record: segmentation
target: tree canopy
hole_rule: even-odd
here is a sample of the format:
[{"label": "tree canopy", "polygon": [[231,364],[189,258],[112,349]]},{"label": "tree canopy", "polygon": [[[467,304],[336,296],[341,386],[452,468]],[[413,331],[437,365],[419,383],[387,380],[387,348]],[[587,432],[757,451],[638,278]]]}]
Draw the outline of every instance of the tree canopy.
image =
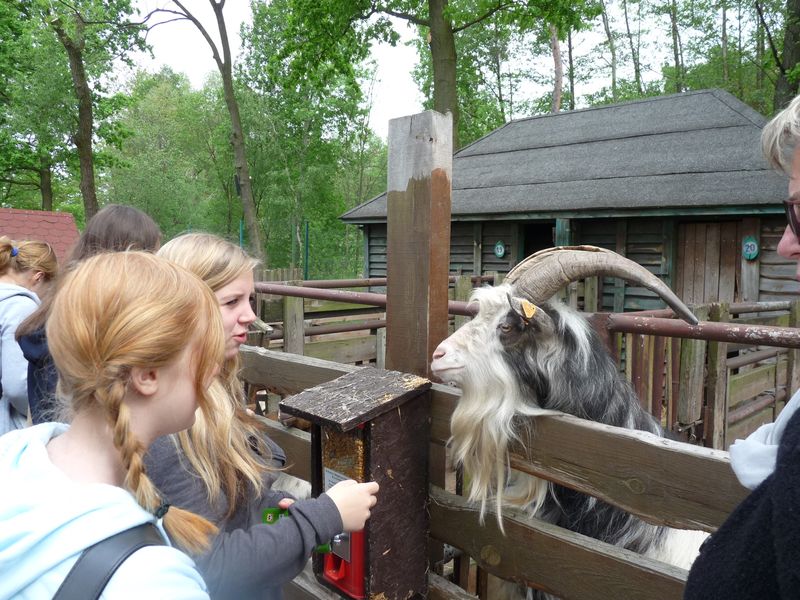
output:
[{"label": "tree canopy", "polygon": [[[213,26],[194,23],[210,47],[208,70],[218,73],[197,90],[184,75],[167,69],[141,70],[123,80],[121,66],[145,46],[149,27],[170,28],[175,18],[192,20],[195,5],[172,0],[150,15],[138,14],[132,0],[10,1],[0,4],[0,189],[2,206],[72,211],[80,223],[107,201],[136,205],[155,217],[167,237],[189,230],[209,230],[251,246],[267,267],[305,267],[311,277],[354,276],[362,271],[361,231],[343,226],[339,215],[382,191],[386,182],[386,144],[368,127],[376,67],[371,57],[375,44],[399,44],[401,27],[412,27],[418,60],[413,75],[428,108],[454,114],[456,144],[464,146],[512,119],[656,95],[714,87],[726,89],[763,114],[770,115],[797,93],[800,79],[800,7],[794,2],[761,1],[615,0],[276,0],[252,3],[250,18],[241,31],[242,48],[226,47],[229,33],[223,0],[207,0],[217,18]],[[213,30],[222,42],[210,41]]]}]

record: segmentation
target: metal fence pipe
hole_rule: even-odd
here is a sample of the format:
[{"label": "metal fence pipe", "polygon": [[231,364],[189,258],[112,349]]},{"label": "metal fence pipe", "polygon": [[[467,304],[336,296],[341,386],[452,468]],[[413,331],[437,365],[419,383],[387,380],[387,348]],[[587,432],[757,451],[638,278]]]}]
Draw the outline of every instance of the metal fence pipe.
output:
[{"label": "metal fence pipe", "polygon": [[634,316],[625,314],[605,313],[601,318],[609,332],[634,333],[648,335],[660,335],[672,337],[734,343],[742,343],[793,348],[800,348],[800,330],[785,327],[750,325],[731,323],[703,321],[693,327],[682,320]]},{"label": "metal fence pipe", "polygon": [[[355,292],[346,290],[324,289],[264,282],[256,282],[255,291],[259,293],[316,299],[338,301],[347,303],[386,307],[386,295],[368,292]],[[474,316],[477,312],[477,304],[458,301],[448,301],[449,314],[453,315]]]},{"label": "metal fence pipe", "polygon": [[[278,285],[290,285],[303,287],[325,289],[360,287],[387,286],[387,278],[383,277],[377,278],[343,279],[321,280],[308,280],[286,281],[263,282]],[[490,282],[494,281],[494,276],[486,275],[480,276],[471,276],[472,284]],[[457,276],[449,276],[449,282],[453,283],[457,280]]]},{"label": "metal fence pipe", "polygon": [[789,350],[778,348],[769,349],[753,352],[749,352],[740,356],[732,358],[726,360],[726,365],[728,369],[736,369],[745,366],[758,363],[758,362],[772,358],[779,355],[786,354]]},{"label": "metal fence pipe", "polygon": [[313,288],[293,285],[277,284],[266,282],[256,282],[255,291],[260,293],[325,300],[339,301],[349,303],[385,307],[387,295],[367,292],[357,292],[345,290]]},{"label": "metal fence pipe", "polygon": [[[304,336],[312,336],[339,333],[378,329],[386,327],[386,320],[374,320],[365,322],[336,325],[323,325],[304,328]],[[283,339],[283,334],[282,330],[275,329],[269,336],[269,340],[274,340]]]}]

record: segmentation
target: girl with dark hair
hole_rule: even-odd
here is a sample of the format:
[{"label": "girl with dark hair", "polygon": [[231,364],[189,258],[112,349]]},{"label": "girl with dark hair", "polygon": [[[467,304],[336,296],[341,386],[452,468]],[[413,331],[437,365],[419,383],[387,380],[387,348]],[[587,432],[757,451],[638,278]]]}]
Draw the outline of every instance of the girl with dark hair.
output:
[{"label": "girl with dark hair", "polygon": [[[102,252],[132,250],[155,252],[160,247],[161,235],[159,227],[152,218],[138,209],[130,206],[112,204],[104,207],[88,222],[84,231],[72,249],[64,271],[72,270],[80,261]],[[16,329],[16,338],[27,361],[27,395],[33,424],[41,423],[52,419],[53,400],[57,378],[50,356],[45,333],[45,327],[50,311],[52,297],[52,293],[43,296],[41,305]]]}]

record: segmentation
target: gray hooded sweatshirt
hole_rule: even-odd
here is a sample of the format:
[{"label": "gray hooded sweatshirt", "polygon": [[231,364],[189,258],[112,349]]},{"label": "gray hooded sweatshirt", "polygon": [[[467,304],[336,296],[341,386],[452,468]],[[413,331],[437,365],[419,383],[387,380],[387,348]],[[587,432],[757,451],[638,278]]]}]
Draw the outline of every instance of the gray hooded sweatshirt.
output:
[{"label": "gray hooded sweatshirt", "polygon": [[0,283],[0,392],[0,434],[25,427],[27,417],[27,380],[28,362],[25,358],[19,345],[15,339],[15,333],[18,325],[34,311],[40,302],[37,295],[24,287],[7,283]]}]

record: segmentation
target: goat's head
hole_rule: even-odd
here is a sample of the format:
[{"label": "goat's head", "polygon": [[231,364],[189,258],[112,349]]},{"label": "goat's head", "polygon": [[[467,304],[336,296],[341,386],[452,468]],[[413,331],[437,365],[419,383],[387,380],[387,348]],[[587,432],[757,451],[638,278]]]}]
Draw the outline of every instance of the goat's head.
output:
[{"label": "goat's head", "polygon": [[[499,515],[501,497],[505,484],[508,444],[517,437],[517,417],[534,413],[538,407],[563,408],[559,403],[568,397],[574,403],[581,394],[591,394],[592,386],[605,385],[606,381],[595,382],[590,379],[598,376],[597,361],[611,362],[608,357],[598,355],[586,320],[560,303],[549,302],[550,298],[569,282],[592,276],[613,276],[631,281],[657,292],[676,313],[692,324],[697,324],[696,318],[665,284],[645,268],[613,252],[590,246],[547,249],[528,257],[509,273],[503,286],[476,289],[472,298],[478,305],[477,316],[436,347],[431,365],[432,374],[443,381],[462,388],[462,396],[451,419],[451,446],[454,463],[463,465],[471,477],[470,498],[481,502],[483,509],[490,495],[495,495]],[[516,504],[535,504],[543,501],[545,487],[534,483],[517,491]],[[610,364],[605,370],[608,377],[616,377],[615,367]],[[550,404],[543,401],[554,397]]]}]

